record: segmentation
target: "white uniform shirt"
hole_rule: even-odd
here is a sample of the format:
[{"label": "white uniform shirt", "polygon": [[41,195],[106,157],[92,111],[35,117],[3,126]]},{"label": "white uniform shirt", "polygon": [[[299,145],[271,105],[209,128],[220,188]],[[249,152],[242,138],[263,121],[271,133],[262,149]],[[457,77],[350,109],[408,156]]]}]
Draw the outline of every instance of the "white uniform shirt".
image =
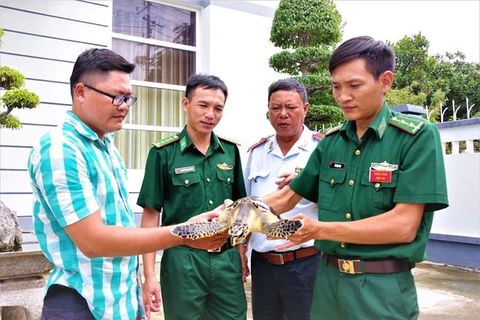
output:
[{"label": "white uniform shirt", "polygon": [[[250,197],[259,197],[276,191],[278,187],[275,181],[279,180],[278,175],[284,173],[290,173],[301,170],[305,167],[310,155],[317,145],[318,140],[312,136],[315,134],[305,126],[303,132],[300,138],[292,147],[286,156],[284,157],[276,139],[276,135],[270,137],[267,141],[251,150],[249,156],[244,174],[247,194]],[[264,234],[254,232],[251,236],[250,243],[252,249],[258,252],[264,252],[273,251],[273,248],[288,241],[283,239],[273,240],[268,240]],[[293,210],[281,214],[281,218],[289,218],[301,213],[303,213],[313,219],[318,220],[318,209],[316,204],[305,199],[302,199]],[[297,246],[283,250],[285,251],[295,250],[301,247],[308,247],[313,246],[314,240],[312,240]]]}]

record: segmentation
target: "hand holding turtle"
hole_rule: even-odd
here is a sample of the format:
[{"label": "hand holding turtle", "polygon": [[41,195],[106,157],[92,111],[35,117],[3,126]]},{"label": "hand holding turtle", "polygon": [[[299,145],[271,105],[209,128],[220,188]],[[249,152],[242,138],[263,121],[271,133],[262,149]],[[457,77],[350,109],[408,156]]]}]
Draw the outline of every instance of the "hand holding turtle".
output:
[{"label": "hand holding turtle", "polygon": [[317,235],[319,226],[320,226],[320,221],[314,220],[303,214],[299,214],[291,218],[291,220],[298,220],[302,222],[302,227],[295,233],[287,236],[288,242],[285,243],[274,248],[275,250],[280,251],[300,244],[308,241],[312,239],[317,239]]}]

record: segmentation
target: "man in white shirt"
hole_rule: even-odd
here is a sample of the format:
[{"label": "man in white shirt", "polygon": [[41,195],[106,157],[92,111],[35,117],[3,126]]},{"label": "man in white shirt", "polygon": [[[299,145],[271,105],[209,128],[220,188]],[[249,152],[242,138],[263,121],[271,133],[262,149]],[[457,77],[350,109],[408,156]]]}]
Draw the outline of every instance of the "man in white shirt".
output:
[{"label": "man in white shirt", "polygon": [[[249,148],[249,156],[246,168],[244,172],[247,196],[258,197],[272,192],[283,186],[287,178],[293,173],[299,173],[306,164],[310,155],[323,135],[311,131],[303,124],[309,108],[305,86],[292,79],[284,79],[276,82],[269,88],[268,99],[268,107],[269,119],[277,134],[264,138]],[[252,249],[251,265],[252,281],[252,306],[253,316],[256,320],[279,319],[286,319],[305,320],[309,319],[317,268],[320,257],[319,251],[314,247],[314,241],[309,241],[282,252],[276,252],[273,248],[286,242],[286,240],[268,240],[264,234],[258,233],[252,233],[249,243]],[[294,209],[281,215],[281,218],[289,218],[301,213],[309,216],[313,219],[317,219],[317,205],[303,198]]]}]

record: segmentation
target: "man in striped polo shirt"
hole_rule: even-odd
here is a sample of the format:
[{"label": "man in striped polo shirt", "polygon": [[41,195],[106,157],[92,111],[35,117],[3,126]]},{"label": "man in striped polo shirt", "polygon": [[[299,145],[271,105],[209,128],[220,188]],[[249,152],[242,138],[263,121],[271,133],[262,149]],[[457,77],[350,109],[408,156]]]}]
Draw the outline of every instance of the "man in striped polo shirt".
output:
[{"label": "man in striped polo shirt", "polygon": [[[30,154],[28,165],[34,200],[33,224],[40,247],[46,256],[55,266],[48,280],[41,319],[140,319],[145,317],[142,301],[141,286],[136,255],[163,249],[178,245],[187,245],[204,250],[220,247],[225,242],[226,236],[216,236],[203,240],[187,241],[170,234],[171,226],[145,229],[135,228],[134,215],[128,203],[128,191],[126,187],[127,170],[113,142],[112,132],[120,130],[124,119],[136,99],[132,94],[129,75],[136,67],[117,54],[107,49],[91,49],[80,54],[74,66],[70,81],[73,105],[62,124],[41,138]],[[218,212],[212,211],[192,218],[196,221],[210,219],[216,216]]]}]

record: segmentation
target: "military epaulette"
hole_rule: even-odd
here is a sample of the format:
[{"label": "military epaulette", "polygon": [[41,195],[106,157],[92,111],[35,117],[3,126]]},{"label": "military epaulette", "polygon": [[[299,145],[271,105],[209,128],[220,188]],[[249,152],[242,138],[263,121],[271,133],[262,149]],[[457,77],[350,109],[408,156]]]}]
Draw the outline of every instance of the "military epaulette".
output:
[{"label": "military epaulette", "polygon": [[248,152],[252,151],[252,150],[261,145],[265,143],[272,135],[265,137],[263,137],[257,142],[248,148],[247,151]]},{"label": "military epaulette", "polygon": [[160,148],[175,142],[180,140],[180,138],[178,135],[174,135],[165,138],[157,142],[153,143],[153,146],[157,148]]},{"label": "military epaulette", "polygon": [[311,136],[316,140],[321,140],[324,136],[325,135],[319,132],[316,133],[315,133]]},{"label": "military epaulette", "polygon": [[217,135],[218,138],[225,141],[229,142],[233,144],[235,144],[239,146],[240,146],[240,145],[239,141],[229,138],[223,136]]},{"label": "military epaulette", "polygon": [[402,114],[398,114],[389,119],[389,124],[398,128],[401,130],[406,132],[412,135],[414,135],[421,129],[424,124],[424,123],[423,119],[416,119],[411,116],[407,116]]},{"label": "military epaulette", "polygon": [[337,132],[340,131],[340,130],[342,126],[343,125],[339,125],[339,126],[331,128],[332,129],[328,130],[329,131],[325,133],[325,136],[327,136]]}]

